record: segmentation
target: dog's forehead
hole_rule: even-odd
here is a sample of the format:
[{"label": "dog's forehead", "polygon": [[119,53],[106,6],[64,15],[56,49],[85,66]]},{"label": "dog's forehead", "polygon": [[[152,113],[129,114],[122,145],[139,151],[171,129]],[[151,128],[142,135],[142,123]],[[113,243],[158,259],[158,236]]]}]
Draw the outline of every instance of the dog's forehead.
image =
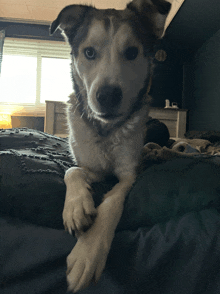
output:
[{"label": "dog's forehead", "polygon": [[[130,42],[137,40],[134,34],[131,26],[129,22],[125,21],[121,21],[119,17],[112,15],[105,16],[107,15],[105,15],[101,18],[94,18],[91,22],[88,32],[86,40],[86,42],[93,44],[98,44],[103,45],[108,43],[114,40],[115,41],[122,46],[123,46]],[[105,43],[103,44],[100,43]]]}]

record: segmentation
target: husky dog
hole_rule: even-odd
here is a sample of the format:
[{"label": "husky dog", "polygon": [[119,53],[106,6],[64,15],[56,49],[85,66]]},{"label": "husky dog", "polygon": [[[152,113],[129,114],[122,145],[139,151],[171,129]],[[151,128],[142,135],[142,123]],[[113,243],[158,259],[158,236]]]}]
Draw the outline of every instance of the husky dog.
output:
[{"label": "husky dog", "polygon": [[[164,0],[134,0],[123,10],[110,9],[100,10],[91,6],[81,5],[71,5],[64,8],[52,24],[50,29],[52,34],[59,28],[67,39],[72,49],[72,78],[75,92],[70,97],[67,113],[69,129],[69,141],[71,150],[78,167],[72,167],[65,173],[66,195],[63,213],[64,226],[71,234],[74,229],[78,239],[76,244],[67,259],[67,280],[71,291],[76,292],[88,286],[91,281],[98,281],[104,269],[115,231],[123,211],[123,206],[126,196],[136,179],[136,170],[144,143],[145,127],[148,117],[149,104],[147,91],[153,67],[154,49],[156,43],[163,35],[165,21],[171,5]],[[91,192],[90,183],[103,180],[108,174],[114,174],[118,179],[118,183],[103,198],[103,202],[95,209]]]}]

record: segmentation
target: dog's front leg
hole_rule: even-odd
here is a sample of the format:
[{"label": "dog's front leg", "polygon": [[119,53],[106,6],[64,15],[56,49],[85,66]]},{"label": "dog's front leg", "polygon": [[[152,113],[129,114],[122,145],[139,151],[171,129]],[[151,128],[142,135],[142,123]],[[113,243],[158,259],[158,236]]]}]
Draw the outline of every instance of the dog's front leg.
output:
[{"label": "dog's front leg", "polygon": [[94,206],[94,202],[90,190],[91,190],[90,185],[91,182],[98,180],[97,176],[91,172],[84,168],[73,167],[66,171],[64,180],[66,185],[66,195],[63,212],[63,220],[64,226],[70,233],[74,230],[78,235],[83,232],[86,228],[90,227],[96,215],[96,210]]},{"label": "dog's front leg", "polygon": [[97,209],[97,216],[91,228],[79,236],[77,243],[67,258],[67,279],[69,286],[69,290],[76,292],[88,286],[93,279],[96,283],[99,280],[106,263],[107,258],[114,235],[117,226],[123,211],[124,201],[127,194],[135,180],[134,174],[120,179],[118,184],[115,185],[112,190],[105,195],[104,200]]}]

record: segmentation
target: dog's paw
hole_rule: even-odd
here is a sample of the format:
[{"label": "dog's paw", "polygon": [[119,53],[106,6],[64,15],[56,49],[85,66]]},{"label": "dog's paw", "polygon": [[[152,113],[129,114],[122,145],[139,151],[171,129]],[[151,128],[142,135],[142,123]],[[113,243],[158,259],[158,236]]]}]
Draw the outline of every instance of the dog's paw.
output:
[{"label": "dog's paw", "polygon": [[100,278],[105,266],[109,250],[109,249],[99,237],[100,236],[91,235],[89,230],[79,238],[75,246],[67,258],[67,275],[68,291],[75,293],[89,286],[91,282],[97,283]]},{"label": "dog's paw", "polygon": [[69,197],[67,194],[66,198],[63,213],[63,222],[65,229],[69,231],[70,235],[71,234],[73,230],[80,235],[80,233],[84,231],[90,227],[93,223],[97,213],[95,208],[93,199],[89,191],[86,189],[83,193]]}]

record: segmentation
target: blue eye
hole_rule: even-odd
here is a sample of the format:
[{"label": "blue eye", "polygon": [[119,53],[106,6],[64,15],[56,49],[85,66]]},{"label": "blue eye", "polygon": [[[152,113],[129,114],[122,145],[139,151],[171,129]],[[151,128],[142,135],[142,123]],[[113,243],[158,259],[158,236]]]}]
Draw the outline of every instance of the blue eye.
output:
[{"label": "blue eye", "polygon": [[96,57],[96,52],[94,48],[92,47],[88,47],[84,49],[84,53],[85,57],[89,60],[94,60]]},{"label": "blue eye", "polygon": [[136,47],[129,47],[125,50],[124,55],[127,60],[132,60],[136,59],[136,56],[137,58],[139,51],[138,53],[138,48]]}]

